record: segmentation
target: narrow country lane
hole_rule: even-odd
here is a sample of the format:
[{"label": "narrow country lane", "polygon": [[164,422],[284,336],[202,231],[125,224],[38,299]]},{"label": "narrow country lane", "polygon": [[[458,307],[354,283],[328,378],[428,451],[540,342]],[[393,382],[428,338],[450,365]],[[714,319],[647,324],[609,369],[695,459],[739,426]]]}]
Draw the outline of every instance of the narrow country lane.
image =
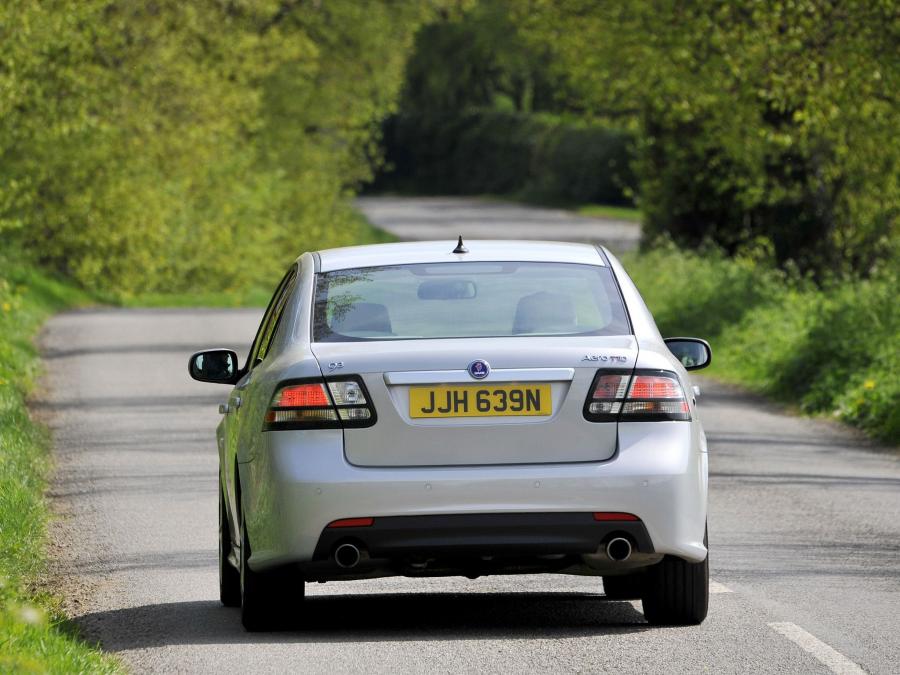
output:
[{"label": "narrow country lane", "polygon": [[769,403],[702,380],[701,411],[710,441],[710,539],[713,594],[708,621],[696,628],[651,628],[644,622],[639,603],[605,601],[598,578],[543,576],[362,581],[308,586],[311,620],[295,629],[267,634],[245,634],[237,610],[220,607],[217,597],[216,544],[216,408],[227,397],[227,387],[195,383],[187,376],[187,356],[199,348],[225,346],[245,355],[261,312],[254,310],[98,310],[64,313],[49,321],[41,341],[48,375],[33,407],[53,427],[58,474],[50,497],[60,517],[54,526],[56,568],[71,599],[69,609],[86,635],[119,655],[135,672],[497,672],[576,671],[642,673],[697,672],[850,672],[897,673],[900,650],[900,463],[894,451],[870,447],[857,433],[829,422],[791,417]]},{"label": "narrow country lane", "polygon": [[640,227],[638,223],[622,220],[582,216],[565,210],[527,206],[510,202],[469,197],[394,197],[371,196],[357,198],[356,204],[373,224],[404,240],[421,240],[454,239],[461,234],[467,239],[519,239],[568,241],[586,243],[602,243],[617,252],[636,249],[640,238]]}]

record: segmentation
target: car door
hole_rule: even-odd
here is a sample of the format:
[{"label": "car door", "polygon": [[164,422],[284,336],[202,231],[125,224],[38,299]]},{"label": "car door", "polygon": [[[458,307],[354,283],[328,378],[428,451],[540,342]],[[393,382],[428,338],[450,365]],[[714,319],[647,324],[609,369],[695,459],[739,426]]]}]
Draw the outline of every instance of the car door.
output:
[{"label": "car door", "polygon": [[221,430],[220,443],[224,444],[223,463],[223,472],[226,483],[226,488],[233,519],[237,517],[237,505],[235,483],[238,479],[236,468],[236,463],[247,461],[250,456],[247,440],[250,433],[259,429],[245,422],[248,416],[245,411],[252,407],[253,397],[256,392],[257,370],[269,353],[274,335],[296,277],[296,268],[292,267],[279,284],[267,308],[250,349],[244,369],[244,374],[234,387],[229,397]]}]

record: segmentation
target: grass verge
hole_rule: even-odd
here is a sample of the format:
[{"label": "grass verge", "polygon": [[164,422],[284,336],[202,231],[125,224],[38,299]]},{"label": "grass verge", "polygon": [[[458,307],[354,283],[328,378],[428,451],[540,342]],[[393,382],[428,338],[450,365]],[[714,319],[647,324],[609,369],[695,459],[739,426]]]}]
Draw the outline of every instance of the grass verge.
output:
[{"label": "grass verge", "polygon": [[61,611],[58,599],[37,590],[36,582],[45,569],[45,552],[48,509],[43,496],[50,469],[50,441],[47,430],[30,420],[25,401],[39,372],[39,358],[32,341],[41,324],[50,314],[61,309],[90,303],[92,298],[72,287],[41,274],[33,268],[0,255],[0,672],[118,672],[119,663],[78,639]]},{"label": "grass verge", "polygon": [[579,205],[574,209],[579,215],[640,223],[642,219],[642,214],[639,209],[631,207],[614,206],[594,204]]},{"label": "grass verge", "polygon": [[666,336],[691,335],[708,339],[715,350],[710,375],[791,404],[808,413],[829,415],[856,426],[878,439],[893,445],[900,443],[900,316],[896,302],[896,290],[900,285],[897,267],[883,269],[867,280],[835,279],[821,286],[749,258],[731,259],[714,250],[691,253],[666,244],[650,251],[625,255],[623,261],[654,315],[661,332]]},{"label": "grass verge", "polygon": [[588,204],[559,200],[532,193],[521,192],[507,195],[479,195],[478,198],[494,201],[512,201],[532,206],[561,209],[571,211],[577,215],[614,220],[622,220],[637,223],[641,223],[643,215],[640,210],[634,207],[588,203]]}]

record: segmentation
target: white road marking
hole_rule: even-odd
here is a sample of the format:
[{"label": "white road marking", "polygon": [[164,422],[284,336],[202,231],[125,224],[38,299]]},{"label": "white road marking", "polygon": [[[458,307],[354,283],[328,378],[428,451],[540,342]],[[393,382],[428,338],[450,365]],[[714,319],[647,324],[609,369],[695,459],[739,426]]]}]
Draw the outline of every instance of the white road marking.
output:
[{"label": "white road marking", "polygon": [[768,624],[771,628],[796,644],[813,656],[833,672],[843,675],[864,675],[865,671],[856,664],[827,644],[823,642],[794,623],[788,622],[776,622]]},{"label": "white road marking", "polygon": [[731,589],[720,583],[712,580],[709,580],[709,592],[712,594],[726,593],[730,593],[734,592]]}]

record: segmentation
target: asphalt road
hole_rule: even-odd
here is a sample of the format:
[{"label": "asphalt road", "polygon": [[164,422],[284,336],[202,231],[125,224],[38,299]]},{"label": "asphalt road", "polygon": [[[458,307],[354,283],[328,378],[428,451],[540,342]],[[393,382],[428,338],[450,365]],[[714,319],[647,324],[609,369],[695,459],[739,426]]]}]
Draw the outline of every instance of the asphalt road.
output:
[{"label": "asphalt road", "polygon": [[688,672],[900,672],[900,463],[896,452],[868,446],[859,435],[834,423],[793,417],[759,399],[704,381],[701,412],[710,440],[710,539],[713,588],[709,618],[700,628],[652,628],[645,623],[638,603],[605,601],[599,579],[583,577],[541,576],[362,581],[308,586],[312,620],[289,631],[248,635],[241,627],[238,610],[222,608],[217,601],[216,542],[216,452],[213,432],[227,388],[190,381],[186,367],[187,355],[204,347],[231,346],[245,353],[260,315],[256,310],[94,310],[61,314],[49,322],[41,341],[48,374],[32,407],[53,427],[58,471],[50,499],[60,516],[53,529],[56,577],[80,628],[139,672],[457,672],[579,671],[639,673]]},{"label": "asphalt road", "polygon": [[616,252],[631,250],[639,244],[640,227],[637,223],[622,220],[581,216],[565,210],[533,207],[504,201],[467,197],[389,197],[375,196],[358,198],[355,203],[372,223],[404,240],[456,239],[460,234],[466,239],[509,239],[554,240],[604,244]]}]

